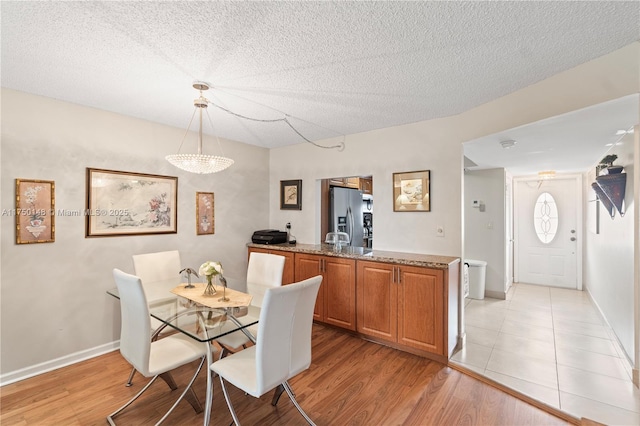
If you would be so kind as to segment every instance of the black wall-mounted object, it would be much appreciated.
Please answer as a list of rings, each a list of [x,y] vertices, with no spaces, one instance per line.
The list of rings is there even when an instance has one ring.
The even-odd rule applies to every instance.
[[[612,218],[614,217],[615,213],[614,207],[619,213],[621,217],[624,216],[625,210],[624,202],[626,189],[626,183],[627,173],[618,173],[616,174],[609,174],[596,177],[596,182],[592,184],[592,186],[600,199]]]

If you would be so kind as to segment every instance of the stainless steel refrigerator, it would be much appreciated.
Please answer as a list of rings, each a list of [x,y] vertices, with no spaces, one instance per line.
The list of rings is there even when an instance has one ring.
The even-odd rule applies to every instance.
[[[350,241],[350,245],[356,247],[363,247],[364,243],[363,239],[364,233],[362,204],[363,206],[362,192],[356,189],[343,188],[339,187],[330,187],[331,196],[330,209],[330,230],[334,232],[345,232],[349,235]]]

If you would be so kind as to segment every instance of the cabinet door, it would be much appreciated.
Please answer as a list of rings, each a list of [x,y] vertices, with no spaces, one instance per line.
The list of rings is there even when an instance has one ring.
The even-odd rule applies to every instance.
[[[297,253],[295,253],[295,281],[298,282],[322,274],[321,265],[321,256]],[[317,296],[314,312],[314,320],[324,321],[324,298],[326,285],[324,277]]]
[[[444,294],[443,271],[424,268],[399,265],[398,302],[398,343],[415,348],[438,354],[445,355],[444,328]]]
[[[368,194],[372,194],[372,179],[370,178],[360,178],[360,189],[363,193]]]
[[[271,253],[281,255],[285,257],[285,262],[282,281],[283,285],[295,283],[294,268],[294,252],[276,251],[275,250]]]
[[[360,179],[357,177],[348,177],[343,179],[345,179],[345,186],[351,188],[359,189],[360,187]]]
[[[324,322],[347,329],[356,331],[356,264],[355,260],[332,257],[323,257],[323,284],[325,288],[324,301]]]
[[[345,183],[345,178],[330,178],[329,181],[329,185],[334,186],[338,186],[342,187],[345,186],[346,182]]]
[[[375,262],[357,261],[357,329],[359,333],[394,342],[397,340],[397,323],[398,313],[397,286],[394,282],[394,265]]]

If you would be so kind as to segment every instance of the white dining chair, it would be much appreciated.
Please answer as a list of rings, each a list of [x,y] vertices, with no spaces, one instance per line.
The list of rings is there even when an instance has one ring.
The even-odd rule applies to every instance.
[[[282,278],[284,269],[285,257],[278,255],[255,252],[251,252],[249,258],[247,272],[247,292],[252,295],[251,305],[261,307],[264,295],[267,288],[278,287],[282,285]],[[221,358],[230,352],[241,347],[245,348],[250,340],[241,330],[215,339],[221,346],[222,350],[220,354]],[[255,336],[257,332],[256,326],[249,327],[249,332]],[[233,324],[229,324],[222,327],[233,327]]]
[[[113,275],[117,285],[121,303],[121,323],[120,352],[125,359],[143,376],[152,378],[137,394],[121,407],[107,417],[108,424],[115,425],[113,418],[121,412],[143,394],[158,377],[163,378],[172,390],[178,388],[168,372],[200,358],[199,366],[186,388],[168,411],[156,424],[162,423],[185,396],[197,413],[202,412],[202,407],[191,387],[202,367],[207,357],[207,351],[211,351],[211,344],[199,342],[181,333],[171,335],[155,341],[148,339],[151,332],[150,313],[141,278],[114,268]]]
[[[175,302],[168,302],[161,299],[166,299],[166,283],[174,280],[176,286],[180,284],[180,277],[181,263],[179,251],[174,250],[168,251],[140,254],[132,256],[134,267],[135,275],[140,278],[149,304],[152,306],[156,303],[156,298],[162,300],[157,303],[167,305],[166,309],[178,312],[178,307]],[[166,325],[153,318],[151,319],[152,331],[150,338],[155,339],[163,336]],[[130,373],[126,385],[128,388],[132,385],[136,370],[133,368]]]
[[[311,361],[311,337],[314,307],[319,288],[322,280],[322,276],[316,276],[297,283],[268,289],[265,293],[258,324],[259,336],[255,345],[225,357],[213,363],[209,369],[219,375],[225,398],[235,424],[240,425],[225,384],[225,380],[253,397],[259,398],[266,393],[276,388],[285,390],[295,406],[309,424],[315,425],[298,403],[290,386],[288,380],[309,368]],[[278,390],[272,402],[274,406],[282,391]]]
[[[179,251],[178,250],[132,255],[135,273],[142,281],[144,290],[149,293],[153,293],[152,287],[154,283],[165,282],[171,280],[175,280],[177,286],[180,282],[180,277],[181,263]]]

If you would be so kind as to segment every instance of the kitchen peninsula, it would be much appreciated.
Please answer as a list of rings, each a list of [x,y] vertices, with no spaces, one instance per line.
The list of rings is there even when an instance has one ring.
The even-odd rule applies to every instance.
[[[456,257],[394,252],[347,246],[337,250],[332,245],[290,244],[265,245],[250,243],[248,247],[249,252],[265,252],[286,256],[283,284],[287,284],[322,274],[323,280],[316,302],[314,313],[314,321],[345,329],[369,340],[446,363],[457,345],[460,266],[460,259]]]

